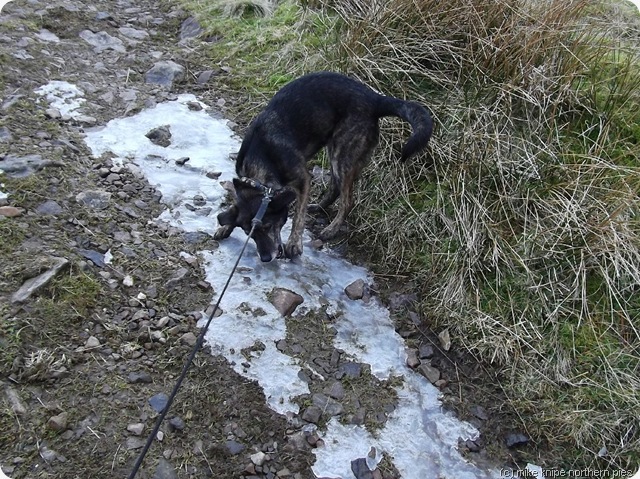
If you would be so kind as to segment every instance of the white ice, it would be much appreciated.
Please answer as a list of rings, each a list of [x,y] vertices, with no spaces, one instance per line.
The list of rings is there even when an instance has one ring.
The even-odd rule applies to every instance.
[[[251,241],[240,263],[240,267],[221,303],[222,315],[214,319],[206,338],[214,354],[222,354],[238,373],[259,383],[272,410],[287,416],[297,413],[299,408],[291,399],[309,392],[307,384],[297,375],[304,365],[279,351],[274,345],[287,334],[285,321],[266,298],[274,288],[288,288],[305,298],[294,314],[302,315],[323,305],[336,316],[337,336],[334,347],[342,349],[357,361],[370,364],[373,375],[381,379],[397,376],[404,377],[403,384],[397,388],[399,403],[382,430],[374,437],[362,426],[344,425],[332,418],[322,435],[326,446],[314,450],[317,458],[312,470],[319,477],[352,479],[350,461],[366,456],[373,445],[379,453],[386,452],[404,479],[447,478],[455,479],[500,477],[497,471],[480,469],[466,461],[457,451],[458,438],[473,439],[479,434],[474,427],[443,411],[436,388],[405,365],[406,358],[403,340],[396,334],[388,311],[375,299],[368,302],[348,300],[343,289],[357,279],[372,280],[367,270],[350,264],[334,254],[309,248],[307,235],[304,255],[295,261],[260,262]],[[234,166],[229,154],[238,150],[239,144],[224,120],[214,119],[204,111],[190,111],[186,102],[196,100],[192,95],[181,95],[178,100],[158,105],[132,117],[113,120],[103,128],[88,132],[86,141],[95,156],[110,151],[137,172],[143,173],[161,192],[168,209],[160,217],[189,231],[214,231],[224,192],[219,182],[233,178]],[[207,279],[217,294],[221,291],[246,236],[237,228],[216,250],[200,252],[205,262]],[[155,146],[144,136],[151,128],[169,124],[172,134],[172,144],[166,148]],[[208,217],[197,216],[183,206],[197,194],[202,195],[213,209]],[[190,157],[187,167],[176,167],[175,158]],[[203,175],[208,171],[221,172],[219,180],[212,180]],[[241,353],[245,348],[253,348],[247,358]]]

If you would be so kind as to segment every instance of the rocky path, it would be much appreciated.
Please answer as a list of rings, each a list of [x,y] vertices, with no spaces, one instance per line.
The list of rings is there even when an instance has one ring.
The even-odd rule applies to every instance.
[[[0,111],[0,195],[0,358],[1,362],[0,465],[9,478],[58,477],[126,477],[198,332],[196,323],[213,295],[196,257],[183,254],[208,247],[208,236],[184,232],[150,220],[161,213],[160,195],[143,179],[112,163],[108,156],[95,160],[84,143],[84,130],[122,116],[129,116],[173,97],[191,81],[194,73],[179,65],[182,54],[191,48],[184,37],[197,33],[185,12],[163,2],[137,1],[17,1],[7,4],[0,15],[0,50],[2,101]],[[260,387],[236,374],[223,359],[201,353],[138,477],[262,477],[309,478],[313,435],[294,443],[287,439],[294,433],[283,418],[268,409]],[[65,81],[77,87],[65,103],[52,108],[46,100],[51,81]],[[214,103],[219,99],[205,89],[200,93]],[[70,114],[80,104],[82,115]]]
[[[168,3],[124,0],[103,2],[19,0],[7,4],[0,15],[0,88],[0,338],[0,466],[9,477],[126,477],[194,343],[206,308],[221,288],[212,265],[225,263],[223,252],[207,233],[178,227],[188,215],[215,222],[208,192],[195,192],[169,215],[169,223],[154,220],[165,211],[168,194],[156,190],[140,172],[121,163],[114,152],[138,133],[139,114],[159,104],[179,102],[181,92],[198,93],[198,100],[219,107],[232,100],[218,97],[209,80],[219,71],[189,65],[196,46],[189,41],[199,30],[187,13]],[[138,477],[170,478],[183,477],[312,479],[318,451],[345,450],[337,436],[325,435],[325,428],[332,420],[343,436],[357,430],[384,431],[406,393],[412,397],[427,384],[430,397],[446,391],[453,376],[435,348],[408,328],[409,347],[398,343],[396,355],[416,372],[417,389],[404,390],[394,374],[376,374],[373,360],[366,362],[347,340],[358,331],[338,327],[331,295],[342,295],[338,303],[366,304],[354,314],[367,315],[372,285],[352,277],[335,291],[324,289],[330,278],[308,279],[287,288],[268,287],[268,303],[247,303],[248,289],[276,281],[253,260],[241,266],[239,313],[208,339],[215,355],[200,353]],[[385,432],[380,433],[378,446],[350,464],[355,479],[401,477],[390,456]],[[276,396],[255,373],[266,351],[297,365],[288,384],[296,393],[290,408],[288,395]],[[224,336],[249,337],[271,307],[289,318],[274,327],[287,329],[270,344],[252,339],[249,344],[228,342]],[[112,119],[131,118],[131,125],[117,131],[116,139],[94,157],[86,142]],[[487,455],[481,440],[457,437],[444,445],[447,459],[465,452],[481,459]],[[166,147],[172,143],[169,128],[145,129],[150,142]],[[441,414],[431,434],[442,437],[460,427]],[[421,427],[406,439],[431,451]],[[478,428],[488,419],[486,410],[476,405],[473,421]],[[199,177],[219,187],[220,170]],[[187,156],[170,160],[180,167],[196,168]],[[307,305],[319,301],[317,308],[302,307],[294,318],[289,315],[305,299]],[[199,101],[183,101],[186,110],[201,111]],[[465,466],[463,477],[489,477]],[[204,117],[221,118],[222,112],[205,107]],[[248,316],[249,332],[234,329]],[[302,287],[319,281],[321,294]],[[402,310],[410,298],[394,295]],[[375,327],[396,334],[387,323]],[[166,113],[166,124],[175,119],[173,113]]]

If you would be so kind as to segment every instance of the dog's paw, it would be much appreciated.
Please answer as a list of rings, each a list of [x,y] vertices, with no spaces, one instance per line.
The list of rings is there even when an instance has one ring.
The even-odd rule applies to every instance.
[[[234,227],[227,225],[218,228],[214,234],[213,237],[216,241],[222,240],[230,236],[234,228]]]
[[[303,251],[302,241],[298,242],[292,242],[294,243],[288,242],[284,247],[284,254],[286,258],[292,259],[301,255]]]

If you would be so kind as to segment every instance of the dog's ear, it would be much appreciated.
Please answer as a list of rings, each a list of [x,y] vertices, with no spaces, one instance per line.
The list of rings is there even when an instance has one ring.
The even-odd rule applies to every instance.
[[[232,205],[229,209],[220,213],[217,217],[218,221],[221,226],[237,226],[238,209],[236,205]]]
[[[277,192],[273,197],[271,204],[273,209],[277,210],[287,208],[292,202],[296,200],[297,196],[296,192],[292,188],[285,187]]]

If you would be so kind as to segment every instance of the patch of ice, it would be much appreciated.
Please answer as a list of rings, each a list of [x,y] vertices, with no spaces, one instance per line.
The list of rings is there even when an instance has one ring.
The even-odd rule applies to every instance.
[[[79,115],[77,111],[85,101],[83,92],[76,86],[65,81],[50,81],[49,83],[38,88],[34,91],[44,97],[51,107],[56,108],[63,116],[68,115],[72,117]]]

